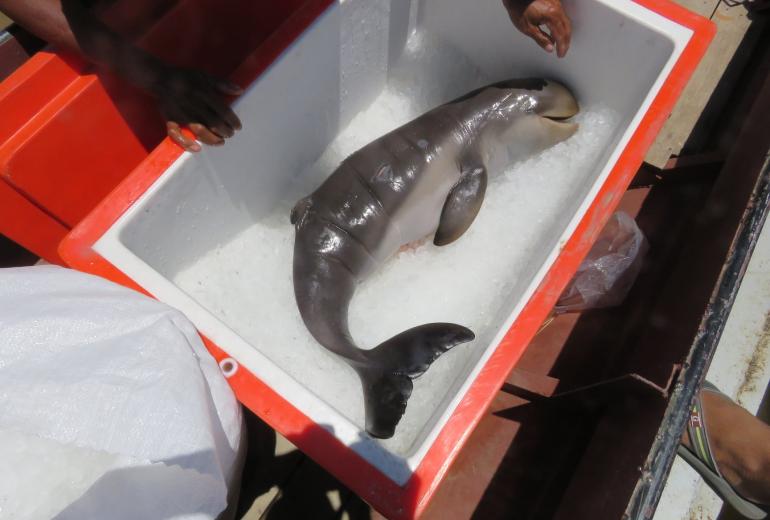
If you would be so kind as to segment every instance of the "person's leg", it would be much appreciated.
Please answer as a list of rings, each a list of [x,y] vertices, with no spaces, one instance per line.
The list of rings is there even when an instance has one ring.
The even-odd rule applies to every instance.
[[[732,487],[745,498],[757,503],[770,504],[770,427],[724,396],[716,392],[705,389],[701,391],[703,416],[713,457],[720,472]],[[681,440],[685,447],[693,450],[692,441],[686,430]]]

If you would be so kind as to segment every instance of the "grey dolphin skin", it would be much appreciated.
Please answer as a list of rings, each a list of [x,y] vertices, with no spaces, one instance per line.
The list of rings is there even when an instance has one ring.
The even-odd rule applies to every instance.
[[[348,308],[357,284],[404,245],[431,235],[438,247],[452,243],[468,229],[480,209],[487,185],[487,175],[499,172],[517,160],[539,152],[569,137],[577,130],[577,124],[561,121],[578,113],[578,104],[568,89],[556,82],[536,79],[506,81],[481,88],[429,112],[378,139],[348,157],[317,190],[297,203],[290,216],[296,230],[293,272],[295,296],[303,321],[315,339],[325,348],[344,359],[359,374],[365,396],[366,431],[375,438],[392,437],[414,386],[411,380],[423,374],[440,355],[456,345],[474,340],[474,332],[462,326],[448,323],[433,323],[412,328],[367,351],[356,346],[348,328]]]

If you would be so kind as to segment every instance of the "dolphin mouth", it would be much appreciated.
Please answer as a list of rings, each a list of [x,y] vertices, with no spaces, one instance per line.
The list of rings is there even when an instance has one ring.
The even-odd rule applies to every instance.
[[[541,119],[552,136],[558,141],[566,139],[572,136],[579,128],[579,123],[573,120],[573,115],[549,115],[547,116],[541,116]]]
[[[573,118],[578,115],[578,110],[573,113],[568,112],[564,112],[557,114],[553,114],[543,115],[540,117],[552,124],[562,126],[578,126],[577,121]]]
[[[570,114],[552,114],[541,116],[547,119],[549,119],[556,122],[563,122],[568,121],[578,113],[577,112]]]

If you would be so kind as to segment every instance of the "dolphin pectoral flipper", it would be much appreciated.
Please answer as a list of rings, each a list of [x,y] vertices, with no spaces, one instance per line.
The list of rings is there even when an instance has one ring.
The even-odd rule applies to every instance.
[[[439,225],[434,238],[434,244],[438,246],[448,245],[462,236],[472,223],[477,215],[483,202],[487,185],[487,172],[484,166],[477,164],[463,169],[460,179],[450,191],[444,205]]]
[[[364,392],[365,402],[366,431],[377,438],[388,438],[392,436],[399,421],[405,412],[407,403],[413,388],[412,380],[423,374],[437,358],[454,346],[473,340],[475,336],[473,332],[460,325],[448,323],[432,323],[415,327],[397,335],[371,350],[366,351],[367,362],[354,366],[361,380]]]

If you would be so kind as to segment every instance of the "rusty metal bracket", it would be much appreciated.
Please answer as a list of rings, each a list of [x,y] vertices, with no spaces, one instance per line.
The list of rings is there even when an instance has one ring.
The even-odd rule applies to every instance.
[[[592,410],[617,401],[625,401],[631,399],[641,399],[654,398],[665,400],[669,397],[671,384],[662,387],[636,373],[631,373],[561,392],[555,392],[560,380],[544,375],[535,374],[522,370],[516,369],[512,373],[508,383],[504,384],[500,391],[537,403],[561,406],[571,406],[578,405]],[[509,409],[494,412],[494,415],[506,418]],[[672,379],[678,372],[680,367],[675,367],[672,371]]]
[[[676,157],[672,157],[663,168],[658,168],[646,163],[641,166],[628,189],[642,188],[669,183],[684,183],[713,181],[720,171],[725,159],[725,154],[720,151],[710,151],[698,154]]]
[[[762,11],[770,8],[770,0],[724,0],[725,4],[730,7],[738,6],[739,5],[743,5],[750,11]]]
[[[507,381],[501,388],[502,392],[513,395],[534,403],[545,403],[557,405],[567,404],[571,405],[578,404],[591,409],[615,401],[633,398],[646,398],[651,397],[667,400],[673,391],[676,382],[682,369],[681,365],[677,364],[671,367],[671,372],[665,385],[661,386],[636,373],[630,373],[560,392],[556,391],[561,381],[547,375],[535,373],[521,369],[513,369]],[[505,409],[494,414],[504,417]]]
[[[510,374],[507,382],[503,384],[501,391],[527,400],[532,401],[553,396],[561,380],[549,376],[532,372],[516,368]]]

